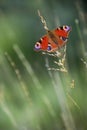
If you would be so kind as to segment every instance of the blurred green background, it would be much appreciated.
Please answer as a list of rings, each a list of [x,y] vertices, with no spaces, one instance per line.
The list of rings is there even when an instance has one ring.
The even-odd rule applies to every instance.
[[[87,3],[82,0],[6,0],[1,0],[0,3],[0,130],[87,130],[87,42]],[[40,19],[37,12],[38,8],[40,10],[41,14],[45,19],[48,26],[50,30],[56,28],[61,25],[68,25],[72,26],[72,30],[70,34],[66,52],[66,62],[68,73],[61,72],[57,71],[48,71],[47,68],[48,62],[50,67],[59,67],[53,63],[59,59],[57,58],[46,55],[44,55],[40,52],[35,52],[33,48],[35,44],[46,32]]]

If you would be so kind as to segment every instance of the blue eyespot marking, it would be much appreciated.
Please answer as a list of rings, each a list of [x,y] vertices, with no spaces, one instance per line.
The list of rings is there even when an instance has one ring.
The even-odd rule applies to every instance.
[[[62,37],[59,38],[65,42],[69,39],[65,37],[60,36]]]
[[[66,37],[62,37],[62,40],[65,41],[68,39]]]
[[[47,50],[50,51],[51,50],[51,46],[48,46]]]

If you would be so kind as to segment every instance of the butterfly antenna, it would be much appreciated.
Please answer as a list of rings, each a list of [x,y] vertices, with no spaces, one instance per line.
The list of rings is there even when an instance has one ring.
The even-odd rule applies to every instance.
[[[48,28],[45,20],[41,14],[39,10],[38,9],[38,14],[40,18],[42,23],[43,23],[44,27],[44,28],[47,32],[49,29]]]

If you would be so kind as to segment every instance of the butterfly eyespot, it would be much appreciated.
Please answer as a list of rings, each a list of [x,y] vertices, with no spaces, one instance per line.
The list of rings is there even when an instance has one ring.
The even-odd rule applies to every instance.
[[[52,47],[51,49],[51,45],[48,45],[48,46],[47,50],[50,51],[51,51]]]
[[[67,30],[67,26],[63,26],[63,29],[66,30]]]
[[[62,37],[59,38],[65,42],[67,41],[67,38],[65,37],[60,36]]]
[[[72,28],[66,25],[64,25],[63,28],[66,32],[70,31],[71,29]]]
[[[65,29],[67,29],[67,26],[65,26]]]
[[[35,49],[38,50],[41,48],[41,45],[38,41],[35,45]]]

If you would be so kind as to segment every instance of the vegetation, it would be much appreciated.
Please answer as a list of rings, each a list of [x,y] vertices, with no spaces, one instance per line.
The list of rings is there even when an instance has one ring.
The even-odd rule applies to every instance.
[[[87,23],[86,19],[87,13],[86,6],[83,1],[73,1],[47,0],[42,1],[42,0],[33,1],[28,0],[22,1],[24,0],[10,0],[8,1],[4,0],[0,2],[0,49],[0,130],[87,130],[87,68],[87,48],[86,44],[87,36]],[[41,20],[37,12],[39,8],[41,14],[45,20],[48,28],[53,29],[61,25],[68,25],[72,26],[72,30],[70,34],[69,40],[66,46],[60,50],[62,57],[60,57],[55,53],[51,53],[35,52],[33,49],[36,42],[41,37],[47,32],[45,30]]]

